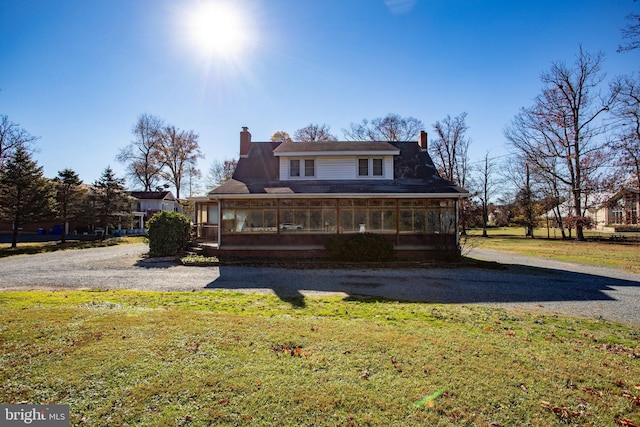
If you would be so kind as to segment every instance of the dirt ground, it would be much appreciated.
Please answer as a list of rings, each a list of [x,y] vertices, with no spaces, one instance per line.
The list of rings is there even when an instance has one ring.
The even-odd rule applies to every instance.
[[[57,289],[126,289],[152,291],[189,291],[230,290],[248,292],[272,293],[286,300],[321,295],[342,295],[346,297],[379,297],[393,300],[432,303],[480,304],[523,308],[536,311],[553,312],[611,320],[640,325],[640,276],[618,270],[516,255],[484,249],[474,249],[468,257],[500,263],[504,268],[494,269],[472,267],[450,268],[435,266],[420,268],[387,268],[381,267],[338,269],[304,269],[233,265],[227,266],[191,267],[179,265],[172,259],[146,258],[148,248],[144,243],[100,248],[63,251],[34,255],[20,255],[0,259],[0,290]]]

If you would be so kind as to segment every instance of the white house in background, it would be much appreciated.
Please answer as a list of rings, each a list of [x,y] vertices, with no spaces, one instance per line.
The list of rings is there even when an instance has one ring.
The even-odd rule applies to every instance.
[[[134,214],[138,222],[138,228],[144,229],[147,221],[155,214],[162,211],[181,212],[180,204],[173,194],[169,191],[133,191],[129,193],[134,200]]]
[[[611,228],[611,231],[615,231],[615,228],[619,226],[640,226],[638,214],[640,210],[640,191],[630,188],[623,188],[607,200],[602,206],[599,211],[600,215],[604,217],[604,221],[606,226]]]
[[[590,195],[587,203],[583,200],[583,205],[587,206],[584,216],[591,218],[593,229],[601,231],[615,232],[617,227],[622,226],[640,226],[638,213],[640,210],[640,192],[632,188],[624,188],[615,193],[603,192]],[[575,214],[571,203],[567,201],[560,206],[560,211],[563,217],[563,219]],[[545,214],[545,217],[551,218],[555,218],[555,212],[552,210]]]

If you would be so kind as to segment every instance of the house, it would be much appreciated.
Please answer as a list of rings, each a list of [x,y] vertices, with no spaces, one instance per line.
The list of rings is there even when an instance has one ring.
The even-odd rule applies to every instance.
[[[599,192],[591,194],[583,199],[583,206],[587,206],[584,212],[584,216],[590,219],[592,228],[599,231],[614,232],[622,228],[640,229],[640,224],[638,214],[640,207],[640,192],[632,188],[623,188],[616,192]],[[575,214],[571,201],[567,201],[559,206],[560,212],[565,219]],[[550,210],[542,216],[548,218],[556,218],[555,210]]]
[[[163,211],[181,212],[180,203],[170,191],[133,191],[129,193],[134,200],[134,215],[138,221],[138,228],[144,229],[144,224],[156,213]]]
[[[597,209],[590,211],[588,215],[592,217],[597,229],[614,232],[621,227],[630,226],[637,228],[640,224],[638,214],[640,207],[640,191],[632,188],[623,188],[610,197]]]
[[[392,242],[399,257],[447,251],[459,252],[458,221],[458,208],[461,199],[468,197],[468,192],[439,176],[427,151],[427,133],[422,131],[417,142],[253,142],[247,127],[240,134],[240,157],[233,178],[209,192],[206,198],[195,199],[197,232],[199,240],[212,244],[214,254],[292,255],[293,250],[299,257],[303,251],[311,256],[321,256],[324,252],[324,242],[330,235],[369,232],[383,235]]]

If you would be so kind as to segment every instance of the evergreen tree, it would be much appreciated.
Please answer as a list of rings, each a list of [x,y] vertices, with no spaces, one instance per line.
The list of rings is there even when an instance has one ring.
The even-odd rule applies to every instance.
[[[66,239],[67,227],[68,220],[75,219],[81,212],[81,201],[86,192],[81,186],[82,182],[76,172],[71,169],[67,168],[58,172],[58,176],[53,180],[56,186],[56,191],[58,206],[58,218],[62,223],[63,229],[61,235],[61,242],[64,243]]]
[[[109,227],[115,228],[130,216],[132,211],[132,201],[125,187],[124,179],[117,178],[111,168],[107,167],[99,179],[94,184],[94,191],[92,196],[95,204],[96,216],[99,224],[104,227],[103,239],[107,236]]]
[[[17,247],[18,229],[26,224],[50,218],[54,215],[56,206],[55,199],[55,191],[52,182],[43,176],[43,168],[34,161],[25,147],[19,146],[6,162],[0,173],[0,218],[13,223],[12,249]]]

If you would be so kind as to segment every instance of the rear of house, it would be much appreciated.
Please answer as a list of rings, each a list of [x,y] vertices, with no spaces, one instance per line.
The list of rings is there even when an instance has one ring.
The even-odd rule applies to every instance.
[[[196,200],[196,216],[198,236],[201,241],[212,244],[212,253],[238,255],[298,256],[304,255],[323,256],[325,240],[331,235],[369,232],[385,236],[394,246],[399,257],[413,257],[459,251],[458,228],[458,209],[460,200],[469,196],[466,191],[439,176],[427,151],[427,134],[422,132],[417,142],[252,142],[248,129],[244,127],[240,135],[240,159],[232,179],[211,191],[206,198]]]

